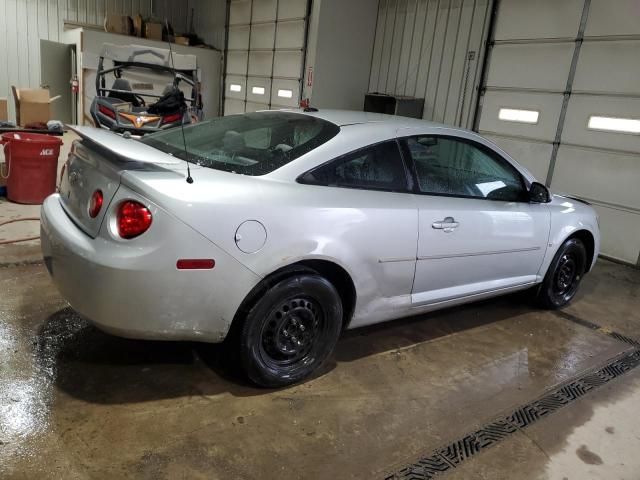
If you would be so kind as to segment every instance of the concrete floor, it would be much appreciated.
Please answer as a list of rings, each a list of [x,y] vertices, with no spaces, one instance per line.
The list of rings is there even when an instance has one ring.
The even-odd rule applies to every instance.
[[[328,365],[317,377],[301,385],[279,390],[260,390],[244,384],[225,364],[218,347],[199,344],[132,341],[109,336],[90,326],[69,309],[53,287],[43,265],[0,267],[0,479],[52,478],[79,479],[107,478],[166,479],[181,478],[378,478],[455,439],[557,385],[632,348],[628,344],[550,312],[535,310],[521,294],[346,333]],[[640,416],[636,414],[640,395],[640,368],[613,381],[468,460],[442,478],[519,479],[640,479]],[[577,301],[566,310],[569,314],[640,339],[640,271],[601,260],[593,273],[587,276]]]

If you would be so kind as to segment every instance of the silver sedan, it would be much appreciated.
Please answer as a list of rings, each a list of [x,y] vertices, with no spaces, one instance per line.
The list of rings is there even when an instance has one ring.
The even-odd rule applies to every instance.
[[[224,117],[183,128],[160,132],[137,140],[86,127],[74,128],[82,138],[76,141],[66,163],[59,191],[43,203],[41,231],[44,260],[56,285],[73,308],[103,330],[125,337],[223,342],[234,348],[249,379],[262,386],[280,386],[303,380],[329,357],[341,331],[528,288],[544,308],[560,308],[573,298],[584,274],[592,268],[599,251],[598,217],[593,209],[582,201],[553,194],[505,152],[473,132],[412,119],[346,111],[269,111]]]

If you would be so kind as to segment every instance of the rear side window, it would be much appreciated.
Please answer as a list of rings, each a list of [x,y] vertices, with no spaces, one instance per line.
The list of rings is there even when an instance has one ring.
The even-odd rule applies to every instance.
[[[301,183],[328,186],[393,191],[407,191],[407,176],[397,143],[393,141],[388,141],[353,152],[315,169],[306,174],[300,179]]]
[[[459,139],[435,136],[409,137],[402,141],[414,162],[419,190],[424,193],[481,198],[504,201],[524,201],[528,199],[521,176],[513,166],[483,146]]]
[[[222,117],[185,127],[184,131],[189,161],[205,167],[253,176],[267,174],[305,154],[326,142],[339,133],[340,129],[337,125],[312,116],[288,112],[258,112]],[[146,144],[179,158],[186,160],[181,129],[175,128],[145,136],[141,141]]]

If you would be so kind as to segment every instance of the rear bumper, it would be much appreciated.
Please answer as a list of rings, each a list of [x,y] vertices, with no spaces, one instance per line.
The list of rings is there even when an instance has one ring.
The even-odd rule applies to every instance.
[[[237,309],[246,295],[260,279],[251,271],[189,227],[159,209],[154,209],[154,222],[150,230],[137,239],[124,242],[110,237],[107,220],[103,223],[100,234],[95,238],[89,237],[72,222],[61,206],[58,193],[47,198],[43,204],[41,218],[41,241],[43,257],[58,290],[77,312],[101,329],[116,335],[132,338],[190,340],[217,342],[224,340]],[[212,270],[176,270],[177,258],[213,258],[216,263]]]

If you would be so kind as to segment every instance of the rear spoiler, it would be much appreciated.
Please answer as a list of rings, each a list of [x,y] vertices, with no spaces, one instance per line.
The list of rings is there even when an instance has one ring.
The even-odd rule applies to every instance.
[[[174,157],[166,153],[160,151],[135,139],[121,136],[108,130],[90,127],[71,125],[67,127],[79,135],[83,140],[87,140],[101,148],[110,152],[111,156],[116,156],[123,161],[161,165],[173,165],[183,163],[183,160]]]

